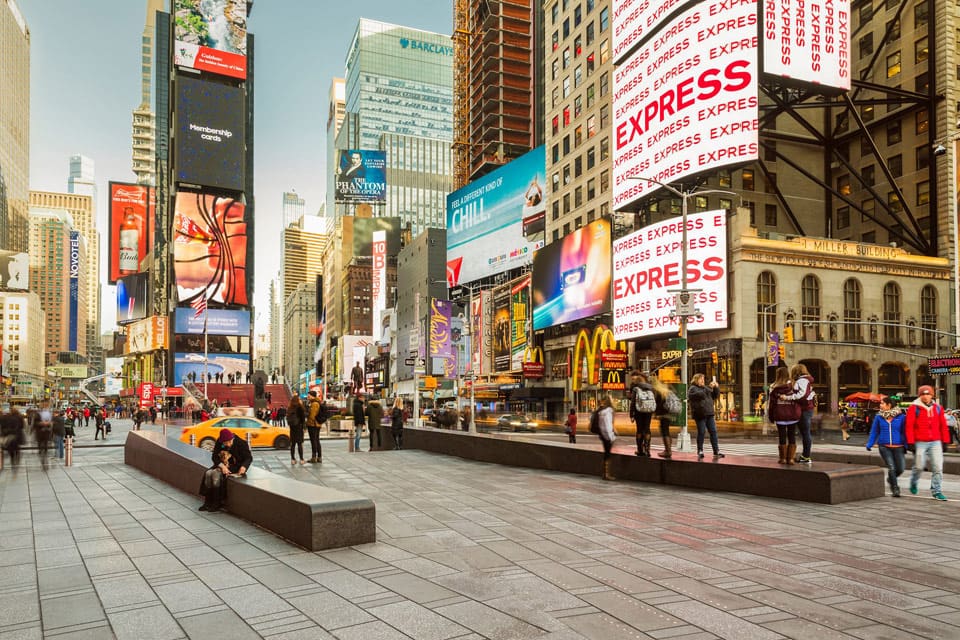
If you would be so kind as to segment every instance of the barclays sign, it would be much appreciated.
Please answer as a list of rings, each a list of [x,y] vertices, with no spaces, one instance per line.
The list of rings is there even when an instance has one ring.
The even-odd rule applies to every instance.
[[[447,46],[405,38],[400,38],[400,44],[403,49],[415,49],[423,52],[451,56],[454,52],[453,46]]]

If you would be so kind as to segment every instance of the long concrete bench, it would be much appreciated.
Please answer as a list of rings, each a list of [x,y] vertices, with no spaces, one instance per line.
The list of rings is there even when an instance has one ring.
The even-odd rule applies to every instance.
[[[694,454],[674,453],[674,459],[641,458],[631,454],[613,454],[611,472],[620,480],[628,480],[827,504],[836,504],[884,496],[885,490],[885,471],[879,468],[848,463],[818,462],[812,465],[780,465],[770,457],[729,455],[714,462],[710,456],[700,460]],[[481,434],[472,435],[459,431],[424,428],[406,428],[404,434],[404,447],[451,455],[467,459],[514,466],[600,476],[602,461],[602,450],[515,436],[504,436]],[[595,435],[578,435],[578,441],[600,443]]]
[[[229,512],[312,551],[376,542],[375,504],[368,498],[284,477],[256,467],[256,457],[245,478],[227,477],[227,508]],[[211,453],[154,432],[130,431],[125,442],[125,463],[190,494],[196,495],[205,470],[211,466]]]

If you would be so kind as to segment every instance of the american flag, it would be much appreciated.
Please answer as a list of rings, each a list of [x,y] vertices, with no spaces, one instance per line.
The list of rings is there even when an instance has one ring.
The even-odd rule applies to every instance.
[[[204,296],[200,296],[191,302],[191,306],[195,311],[195,317],[198,317],[205,313],[207,306],[207,301]]]

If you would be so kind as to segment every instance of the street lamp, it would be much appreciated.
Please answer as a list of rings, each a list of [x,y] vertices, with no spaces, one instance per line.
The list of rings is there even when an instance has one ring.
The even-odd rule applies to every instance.
[[[675,303],[675,316],[679,318],[680,329],[679,334],[681,342],[681,390],[680,397],[682,409],[681,429],[676,450],[685,451],[690,449],[690,438],[687,427],[687,405],[686,388],[688,377],[687,324],[687,317],[699,315],[696,310],[692,311],[686,303],[689,298],[687,266],[688,244],[687,218],[688,212],[688,199],[692,197],[712,194],[736,196],[734,192],[716,189],[699,190],[695,187],[686,192],[654,179],[641,176],[631,176],[627,179],[645,181],[659,186],[681,199],[681,283],[678,299],[685,303],[681,305]]]

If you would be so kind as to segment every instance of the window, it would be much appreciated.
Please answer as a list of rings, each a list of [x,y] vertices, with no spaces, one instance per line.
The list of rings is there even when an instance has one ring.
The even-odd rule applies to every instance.
[[[733,203],[731,199],[727,198],[719,198],[718,202],[719,204],[719,208],[724,210],[729,211],[733,208]]]
[[[559,131],[559,116],[554,116],[552,119],[552,131],[553,135],[557,135]]]
[[[605,40],[600,43],[600,61],[602,65],[607,62],[610,56],[610,51],[608,45],[609,41],[605,39]]]
[[[602,97],[606,95],[608,91],[609,87],[608,73],[604,72],[600,77],[600,96]]]
[[[570,24],[569,17],[563,21],[562,28],[562,36],[565,40],[570,34]]]
[[[590,53],[587,57],[586,65],[587,75],[589,78],[595,70],[595,53]]]
[[[772,227],[776,227],[778,223],[778,215],[777,206],[774,204],[766,204],[764,209],[765,219],[765,225]]]
[[[593,105],[595,98],[595,93],[594,86],[592,83],[586,87],[586,107],[589,109]]]
[[[916,92],[925,93],[928,91],[929,85],[929,73],[922,73],[915,77],[914,83]]]
[[[583,202],[583,187],[576,187],[574,193],[574,207],[578,207],[582,206]]]
[[[595,152],[594,147],[591,146],[586,153],[586,167],[588,170],[593,168],[596,163]]]
[[[570,48],[566,47],[563,51],[562,58],[562,68],[567,69],[570,63],[571,59],[570,52]]]
[[[563,123],[564,127],[569,126],[571,121],[571,114],[570,107],[568,106],[563,108]]]
[[[594,22],[592,20],[586,27],[585,31],[586,41],[586,45],[588,46],[594,42],[595,36]]]
[[[776,315],[777,287],[775,275],[769,271],[764,271],[759,274],[757,281],[757,317],[756,338],[764,339],[766,333],[772,332],[777,325]]]
[[[919,170],[927,169],[929,167],[930,159],[930,147],[925,144],[916,148],[916,169]]]
[[[600,192],[602,193],[606,192],[609,188],[609,172],[610,171],[606,170],[601,173],[600,180]]]
[[[554,172],[552,176],[553,191],[556,192],[560,189],[560,181],[559,172]]]
[[[559,16],[559,3],[555,3],[551,8],[551,24],[555,24]]]
[[[886,27],[889,31],[888,42],[893,42],[899,39],[901,35],[901,27],[900,20],[896,19],[895,21],[887,22]]]
[[[861,108],[861,118],[866,122],[873,121],[875,114],[875,110],[873,105],[863,105]]]
[[[850,221],[850,210],[848,206],[844,206],[837,209],[836,223],[837,229],[844,229],[849,227]]]
[[[568,164],[563,167],[563,184],[566,185],[570,183],[571,179],[571,168],[569,164]]]
[[[732,186],[732,171],[725,169],[720,169],[718,172],[718,180],[719,186],[729,188]]]
[[[578,65],[574,71],[574,86],[575,88],[580,86],[582,82],[582,65]]]
[[[609,156],[609,138],[603,138],[600,143],[600,161],[606,160]]]
[[[775,194],[777,191],[777,174],[773,172],[768,172],[764,180],[764,189],[766,193],[771,193]]]
[[[695,196],[694,201],[694,211],[699,212],[706,211],[708,207],[708,198],[705,196]]]
[[[869,0],[862,3],[859,7],[859,15],[861,24],[868,22],[872,16],[873,13],[872,2]]]
[[[563,89],[562,96],[565,100],[569,96],[571,92],[570,77],[568,76],[563,79],[562,84]]]
[[[924,109],[919,111],[915,115],[915,130],[917,134],[919,134],[927,132],[929,128],[929,115],[928,110]]]
[[[609,26],[609,9],[605,7],[606,8],[601,9],[599,16],[600,32],[604,32]]]
[[[582,37],[578,35],[579,36],[575,36],[573,50],[574,48],[574,58],[578,58],[582,53]]]
[[[568,214],[570,211],[570,193],[564,194],[562,199],[563,205],[563,214]]]
[[[562,141],[563,151],[563,155],[565,156],[570,153],[570,136],[565,134]]]
[[[559,87],[554,87],[552,91],[552,97],[551,108],[555,108],[559,100]]]
[[[601,107],[600,112],[600,128],[604,129],[608,126],[609,122],[609,105],[606,104]]]
[[[929,181],[922,181],[917,183],[917,197],[916,204],[919,206],[929,204],[930,198],[930,185]]]
[[[914,12],[915,28],[919,29],[920,28],[927,25],[928,21],[928,3],[924,0],[919,0],[914,8]]]
[[[554,59],[552,62],[552,74],[551,78],[554,82],[556,80],[559,72],[559,66],[560,62],[559,59]]]
[[[552,147],[552,162],[555,163],[559,162],[560,156],[559,145],[555,143]]]
[[[870,32],[860,38],[858,42],[859,56],[861,59],[869,56],[873,53],[873,33]]]
[[[924,348],[932,348],[936,347],[936,337],[938,310],[937,297],[937,290],[931,285],[925,285],[921,292],[921,309],[920,316],[921,336],[921,343]]]
[[[900,177],[903,175],[902,156],[899,154],[888,158],[888,166],[893,177]]]
[[[804,327],[804,340],[820,339],[820,323],[822,310],[821,305],[821,287],[819,279],[815,275],[809,274],[803,278],[801,285],[801,323]]]
[[[899,144],[902,140],[902,135],[900,121],[898,120],[888,123],[886,133],[888,145]]]
[[[552,203],[552,220],[558,220],[560,213],[560,202],[561,201],[554,199]]]
[[[578,95],[574,101],[574,117],[577,118],[581,116],[582,112],[582,98]]]
[[[595,0],[587,0],[586,3],[586,11],[588,14],[593,10],[595,2]]]
[[[556,51],[559,45],[559,31],[554,31],[551,38],[552,46],[552,51]]]
[[[900,74],[901,70],[901,51],[897,51],[887,56],[886,60],[887,64],[887,77],[892,78]]]
[[[574,27],[578,26],[582,20],[582,16],[581,7],[578,3],[574,10]]]
[[[587,137],[591,138],[596,135],[597,131],[596,126],[596,115],[592,115],[587,118]]]
[[[919,63],[927,60],[929,53],[928,39],[926,36],[919,39],[915,42],[915,62]],[[921,4],[925,4],[925,2]]]
[[[587,199],[592,200],[596,195],[596,178],[590,178],[587,183]]]
[[[861,172],[861,176],[865,185],[869,186],[873,186],[875,183],[875,165],[871,164],[863,168]]]
[[[771,141],[764,145],[763,146],[763,158],[765,162],[775,162],[777,158],[776,153],[776,141]]]
[[[849,342],[863,342],[863,337],[862,327],[860,323],[862,320],[862,291],[861,286],[858,280],[852,278],[845,281],[843,287],[844,311],[843,319],[844,323],[844,341]]]
[[[750,169],[744,169],[741,176],[742,178],[742,188],[745,190],[753,191],[755,188],[754,172]]]
[[[574,132],[574,148],[578,148],[582,142],[583,138],[583,125],[577,125]]]
[[[901,294],[899,285],[891,281],[884,286],[883,293],[883,327],[884,343],[888,345],[898,345],[902,344],[901,332],[901,327],[896,325],[901,325]]]

